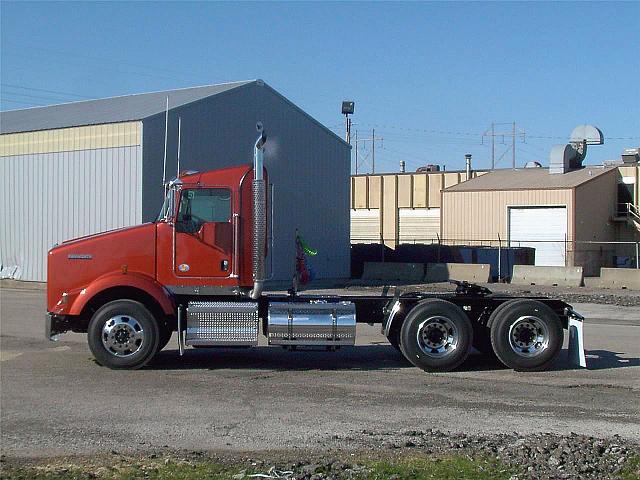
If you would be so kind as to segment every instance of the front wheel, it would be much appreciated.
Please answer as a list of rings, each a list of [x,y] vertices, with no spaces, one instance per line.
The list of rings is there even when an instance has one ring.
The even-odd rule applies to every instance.
[[[450,302],[438,299],[432,299],[421,302],[408,313],[401,328],[401,347],[403,353],[409,361],[419,368],[429,372],[453,370],[465,361],[468,355],[472,344],[473,336],[473,329],[470,321],[462,309]]]
[[[516,370],[525,371],[538,371],[548,369],[556,358],[561,349],[563,341],[563,328],[559,318],[551,308],[539,301],[524,299],[508,301],[496,315],[491,324],[491,341],[496,356],[507,366]]]
[[[116,300],[103,305],[93,316],[88,326],[88,342],[90,349],[98,363],[112,369],[133,369],[140,368],[150,361],[157,351],[160,339],[160,334],[158,326],[153,316],[143,304],[132,300]]]

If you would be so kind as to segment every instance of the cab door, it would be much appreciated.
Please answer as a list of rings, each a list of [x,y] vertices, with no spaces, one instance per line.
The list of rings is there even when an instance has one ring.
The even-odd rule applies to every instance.
[[[233,254],[232,195],[231,190],[224,188],[195,188],[182,190],[175,225],[175,252],[173,266],[175,275],[182,278],[205,277],[229,277],[233,271]]]

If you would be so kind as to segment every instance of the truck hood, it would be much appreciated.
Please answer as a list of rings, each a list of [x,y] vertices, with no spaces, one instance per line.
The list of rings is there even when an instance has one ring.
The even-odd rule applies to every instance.
[[[47,301],[49,312],[58,303],[64,292],[69,296],[88,287],[91,282],[102,276],[113,273],[121,274],[136,273],[155,279],[156,226],[153,222],[137,226],[119,229],[75,239],[65,242],[51,249],[48,254],[47,285]]]
[[[119,228],[102,232],[87,235],[66,240],[65,239],[62,243],[51,248],[52,251],[63,246],[71,245],[75,243],[89,239],[94,239],[106,236],[115,234],[121,232],[129,232],[146,228],[149,225],[154,224],[151,222],[150,222],[139,225]]]

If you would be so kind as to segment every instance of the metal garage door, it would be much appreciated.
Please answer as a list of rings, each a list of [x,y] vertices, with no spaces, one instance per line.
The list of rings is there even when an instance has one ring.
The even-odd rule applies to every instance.
[[[399,238],[401,243],[437,243],[440,232],[440,208],[422,209],[406,209],[404,208],[399,210]]]
[[[566,256],[567,212],[566,207],[509,207],[508,213],[509,223],[509,240],[511,246],[523,246],[535,248],[535,266],[565,266]]]
[[[357,210],[351,209],[351,243],[380,243],[380,218],[379,209],[359,209]]]

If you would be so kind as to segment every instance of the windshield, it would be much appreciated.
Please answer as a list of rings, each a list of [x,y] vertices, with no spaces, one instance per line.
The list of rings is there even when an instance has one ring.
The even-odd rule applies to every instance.
[[[174,207],[175,189],[171,188],[168,191],[166,196],[162,207],[158,216],[156,220],[157,222],[162,221],[167,221],[174,211]]]

